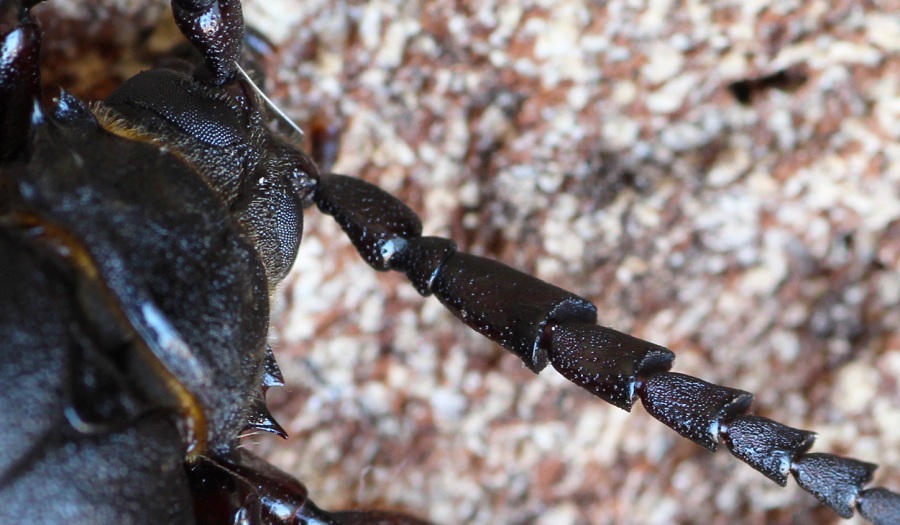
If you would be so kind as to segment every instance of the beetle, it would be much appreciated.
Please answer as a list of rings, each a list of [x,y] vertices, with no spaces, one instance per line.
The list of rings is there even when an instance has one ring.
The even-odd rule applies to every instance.
[[[616,308],[620,308],[619,306],[613,305],[610,311],[615,311]],[[574,284],[570,287],[576,289],[579,287]],[[309,474],[308,476],[304,476],[304,479],[309,479]],[[699,372],[697,372],[696,375],[703,375]],[[589,280],[585,279],[586,283]],[[508,371],[510,370],[505,370]],[[719,466],[718,464],[717,467]]]

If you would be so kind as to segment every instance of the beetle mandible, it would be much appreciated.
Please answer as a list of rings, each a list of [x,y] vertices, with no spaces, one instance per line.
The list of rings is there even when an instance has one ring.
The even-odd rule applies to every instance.
[[[582,124],[573,133],[576,133],[574,138],[564,134],[549,137],[550,153],[543,153],[543,161],[548,162],[552,153],[556,164],[549,168],[532,168],[533,166],[541,166],[531,157],[524,163],[529,170],[514,169],[517,165],[503,155],[506,141],[516,146],[512,148],[511,159],[522,159],[522,144],[531,145],[537,130],[552,135],[555,132],[548,124],[535,117],[548,115],[554,117],[546,120],[564,121],[567,117],[560,105],[552,104],[553,98],[567,92],[553,85],[543,86],[542,82],[535,82],[536,88],[527,83],[516,84],[516,89],[512,89],[509,83],[495,85],[493,91],[489,89],[482,90],[489,93],[480,100],[476,97],[468,108],[478,126],[467,138],[471,143],[462,153],[450,133],[438,135],[431,140],[438,140],[454,161],[468,166],[468,170],[458,169],[462,176],[466,171],[474,171],[481,177],[485,173],[499,173],[499,182],[488,184],[486,181],[479,181],[472,197],[472,186],[461,192],[467,199],[461,210],[454,212],[454,205],[450,205],[450,216],[461,216],[460,226],[450,236],[464,239],[471,244],[460,245],[469,251],[478,251],[486,242],[502,251],[495,256],[525,268],[533,269],[546,279],[566,285],[569,289],[584,290],[594,288],[596,291],[589,291],[588,296],[601,307],[601,323],[631,329],[633,327],[647,332],[639,332],[644,337],[660,341],[677,350],[680,357],[676,364],[676,370],[687,371],[698,376],[754,391],[758,396],[766,396],[766,390],[753,377],[736,382],[727,377],[734,368],[751,367],[765,358],[748,353],[744,363],[739,358],[735,364],[735,357],[727,352],[742,353],[747,346],[761,346],[764,353],[768,345],[784,349],[799,346],[806,353],[802,354],[802,362],[808,363],[810,370],[833,370],[836,377],[819,382],[821,392],[831,392],[844,387],[839,374],[848,365],[843,362],[854,356],[849,365],[861,356],[863,360],[874,360],[886,366],[890,361],[878,361],[878,356],[888,360],[892,348],[885,338],[890,333],[890,323],[886,318],[891,313],[878,302],[886,300],[890,306],[890,301],[875,294],[875,284],[896,273],[896,259],[892,259],[890,228],[878,238],[881,249],[876,258],[887,267],[875,270],[868,269],[869,259],[866,259],[866,245],[848,251],[857,257],[841,260],[838,252],[840,245],[827,244],[823,247],[800,234],[798,243],[812,254],[825,249],[824,254],[830,259],[809,268],[792,268],[797,273],[790,273],[777,283],[775,290],[782,294],[776,297],[781,302],[773,303],[794,306],[794,310],[781,306],[782,313],[772,303],[773,300],[751,287],[749,307],[746,303],[739,309],[732,307],[730,301],[735,301],[734,290],[718,295],[712,306],[700,304],[697,298],[706,294],[708,283],[699,277],[726,275],[732,280],[752,284],[762,280],[762,285],[766,285],[765,274],[758,271],[767,267],[746,253],[741,253],[738,246],[728,244],[718,237],[748,235],[740,230],[728,230],[727,228],[736,228],[736,224],[712,213],[721,210],[732,210],[726,206],[733,203],[725,198],[736,198],[736,194],[750,197],[751,209],[741,208],[738,200],[733,201],[737,205],[735,219],[748,220],[751,222],[758,217],[754,213],[764,214],[772,211],[768,207],[762,207],[762,210],[753,208],[754,195],[757,202],[760,196],[753,193],[759,191],[758,184],[772,183],[758,175],[758,167],[772,165],[769,171],[776,172],[789,162],[797,162],[797,158],[803,159],[803,148],[793,156],[781,151],[779,147],[772,147],[776,154],[752,151],[754,170],[738,171],[734,181],[727,181],[728,174],[720,171],[732,165],[722,159],[734,154],[748,130],[756,131],[764,126],[751,123],[737,130],[727,130],[725,138],[716,138],[725,142],[716,146],[722,150],[711,154],[712,159],[699,158],[698,150],[703,150],[710,143],[701,142],[678,152],[678,142],[692,138],[692,132],[705,129],[700,125],[679,127],[676,126],[678,123],[703,123],[703,118],[708,118],[709,106],[701,105],[702,91],[686,99],[687,107],[667,116],[664,124],[650,122],[640,128],[642,134],[650,133],[649,137],[642,135],[637,136],[646,140],[636,140],[637,151],[633,155],[620,153],[622,146],[614,143],[618,132],[610,134],[608,125],[604,128],[596,123],[607,120],[627,129],[629,122],[622,120],[620,111],[607,100],[616,100],[612,82],[600,83],[601,88],[594,92],[586,105],[591,111],[600,111],[601,108],[595,106],[603,100],[602,119],[587,110],[585,116],[592,125]],[[496,406],[499,400],[500,407],[510,404],[505,395],[518,400],[507,409],[517,412],[516,416],[527,416],[529,412],[539,413],[535,428],[536,435],[526,439],[523,425],[516,428],[516,419],[503,412],[495,423],[496,433],[482,431],[464,437],[470,440],[460,445],[466,455],[466,461],[457,461],[460,464],[473,463],[473,457],[487,463],[487,472],[506,472],[515,467],[511,463],[519,461],[532,478],[538,475],[561,477],[572,485],[559,490],[560,481],[548,485],[551,488],[541,487],[522,489],[524,475],[513,476],[518,486],[499,486],[488,478],[487,483],[482,483],[484,492],[501,500],[512,501],[511,508],[523,491],[534,496],[525,507],[512,510],[512,514],[489,514],[481,502],[467,508],[460,505],[459,512],[471,512],[470,514],[456,514],[458,521],[512,522],[535,519],[545,511],[544,519],[563,520],[567,518],[590,522],[606,519],[603,516],[613,515],[617,521],[650,522],[654,516],[641,514],[642,510],[637,502],[625,510],[611,509],[603,495],[617,494],[622,500],[647,501],[657,492],[665,493],[666,489],[680,494],[676,499],[691,501],[692,497],[706,500],[715,495],[721,498],[712,507],[723,507],[723,512],[728,512],[729,507],[738,509],[736,512],[741,512],[741,505],[751,505],[759,499],[772,496],[751,495],[737,504],[728,500],[729,490],[733,495],[735,489],[719,485],[742,471],[749,470],[726,457],[715,460],[714,465],[711,465],[705,476],[716,479],[716,492],[693,487],[689,491],[677,485],[673,487],[668,481],[657,481],[645,487],[636,488],[614,486],[622,483],[610,483],[613,487],[597,486],[598,482],[591,483],[591,492],[595,495],[593,502],[577,507],[575,518],[571,518],[573,506],[565,503],[577,494],[579,502],[587,490],[573,480],[568,470],[560,468],[561,460],[577,453],[567,452],[557,455],[553,449],[559,445],[558,439],[570,445],[570,440],[557,429],[566,426],[574,428],[580,423],[583,425],[598,425],[597,417],[604,425],[626,426],[622,431],[627,436],[639,435],[640,439],[634,438],[644,451],[644,447],[650,447],[650,452],[634,452],[635,444],[625,449],[625,456],[633,456],[638,463],[629,469],[629,466],[609,459],[615,452],[597,452],[602,446],[598,444],[581,453],[587,467],[575,465],[571,468],[584,468],[595,477],[601,477],[599,469],[604,466],[611,467],[611,472],[606,478],[623,480],[636,470],[640,470],[645,454],[657,454],[669,459],[664,459],[659,469],[664,473],[676,471],[681,480],[686,475],[681,469],[690,469],[690,464],[714,462],[708,459],[684,461],[682,457],[691,450],[688,443],[668,439],[662,428],[648,417],[645,433],[641,422],[632,422],[636,416],[618,420],[618,414],[602,412],[602,416],[598,416],[599,410],[594,399],[572,398],[571,390],[556,387],[552,392],[555,401],[548,401],[544,390],[546,386],[512,386],[518,394],[510,394],[504,391],[510,383],[497,374],[492,375],[486,386],[476,388],[470,407],[474,418],[479,417],[477,402],[491,401]],[[473,363],[459,357],[462,348],[441,349],[440,355],[448,359],[447,366],[439,367],[448,376],[440,379],[444,387],[437,398],[452,401],[446,404],[431,400],[428,395],[417,391],[410,396],[413,414],[422,407],[435,411],[439,420],[435,426],[440,431],[451,420],[462,417],[452,408],[458,404],[457,396],[449,395],[460,392],[472,393],[471,386],[465,387],[452,371],[460,367],[469,371],[466,377],[471,378],[474,372],[493,365],[495,355],[478,353],[491,351],[466,348],[467,351],[476,352]],[[698,237],[697,241],[681,245],[671,242],[677,248],[664,250],[667,241],[662,241],[663,247],[658,246],[653,238],[646,238],[670,227],[676,233],[673,239],[682,240],[677,234],[680,225],[684,233],[684,225],[678,222],[656,225],[656,221],[670,222],[673,210],[684,209],[680,213],[688,215],[701,213],[697,210],[699,204],[710,206],[713,212],[706,211],[705,218],[707,222],[699,231],[687,230]],[[787,105],[788,110],[794,108],[794,112],[801,116],[804,114],[798,109],[808,105],[811,108],[817,94],[800,90],[799,92],[784,93],[774,90],[762,95],[762,101],[757,101],[758,105],[742,111],[751,114],[757,112],[764,115],[777,112],[779,103]],[[602,239],[610,239],[607,245],[598,247],[597,251],[583,248],[581,251],[554,239],[554,233],[558,237],[561,224],[564,231],[568,231],[570,223],[573,230],[579,228],[594,232],[595,225],[603,221],[603,227],[624,229],[627,233],[601,233],[597,237]],[[340,407],[343,412],[350,412],[350,416],[363,422],[357,425],[362,428],[374,427],[382,433],[389,432],[389,423],[382,428],[373,423],[376,414],[379,418],[383,417],[381,404],[375,403],[377,396],[371,396],[375,400],[367,407],[363,400],[357,406],[344,398],[351,391],[341,392],[338,387],[333,387],[331,393],[338,392],[333,407]],[[427,170],[411,171],[412,180],[404,183],[413,186],[412,200],[416,201],[416,191],[425,195],[419,199],[428,204],[428,210],[439,209],[444,198],[429,189],[428,174],[434,171],[438,175],[447,177],[438,161]],[[371,180],[383,175],[378,173],[387,168],[386,164],[403,165],[402,144],[389,148],[364,147],[359,150],[376,150],[372,164],[363,164],[361,170]],[[380,132],[375,134],[376,140],[382,140],[381,137],[402,136],[402,130],[392,134],[391,129],[384,129],[388,124],[380,121],[376,125],[367,124],[365,117],[336,115],[350,123],[350,130],[341,141],[344,155],[355,148],[351,141],[354,139],[354,132],[358,134],[360,129]],[[492,217],[492,213],[512,210],[513,217],[525,216],[546,226],[520,227],[521,233],[498,233],[496,228],[483,226]],[[310,444],[303,446],[312,449],[304,455],[304,480],[314,482],[320,470],[314,463],[316,454],[329,460],[327,454],[322,454],[322,449],[314,449],[317,440],[311,435],[310,439],[305,438],[308,427],[303,424],[304,419],[294,426],[302,432],[299,441]],[[308,368],[326,361],[329,366],[320,366],[324,373],[331,373],[340,387],[341,371],[328,369],[343,364],[330,361],[327,346],[324,354],[300,362],[302,365],[297,367],[308,377],[298,376],[295,380],[317,385],[317,389],[322,387],[309,379]],[[710,107],[742,110],[734,100],[722,100],[729,95],[724,85],[735,77],[712,76],[713,79],[703,86],[710,90],[718,86],[718,91],[712,91],[715,104]],[[760,397],[754,407],[758,413],[759,410],[772,410],[764,413],[780,420],[785,420],[784,414],[777,410],[779,394],[769,394],[770,398]],[[377,493],[379,485],[392,485],[395,482],[384,479],[384,474],[373,471],[365,474],[368,478],[363,479],[366,489],[361,493],[366,497],[373,489]],[[711,355],[699,363],[686,363],[682,350],[693,346],[711,348]],[[379,357],[382,367],[403,365],[407,361],[414,363],[414,357],[402,357],[413,354],[413,349],[400,352],[400,356]],[[379,386],[384,380],[377,375],[369,376],[363,371],[363,385],[359,392],[372,394],[380,393]],[[689,317],[690,323],[711,323],[705,332],[687,322],[674,323],[669,319],[676,318],[680,320],[686,316],[679,315],[677,307],[671,307],[672,302],[683,308],[690,306],[693,318]],[[675,514],[660,517],[656,514],[656,519],[691,522],[701,518],[689,518],[694,505],[690,503],[684,509],[672,511]],[[461,39],[459,27],[480,27],[474,22],[472,25],[450,20],[446,24],[432,23],[431,29],[440,37],[442,34],[433,28],[444,26],[451,30],[451,36]],[[391,74],[392,81],[415,83],[417,78],[407,70],[405,77],[400,64],[392,66],[399,70],[398,74],[391,70],[391,65],[379,64]],[[342,102],[351,108],[354,91],[363,91],[361,99],[365,102],[369,87],[364,82],[353,83],[351,79],[350,86],[357,86],[341,96],[348,97],[349,102]],[[422,112],[433,106],[424,94],[420,99],[400,100],[400,107],[409,104],[416,106],[416,111]],[[513,374],[513,377],[524,381],[530,373],[517,370],[515,365],[499,365],[503,375]],[[557,416],[567,424],[554,424],[555,419],[548,422],[542,418],[546,417],[546,412],[558,404],[563,409],[563,416]],[[544,446],[529,450],[520,450],[515,456],[506,450],[504,446],[528,447],[527,442],[536,437]],[[340,459],[352,473],[355,468],[358,476],[362,458],[354,459],[352,450],[343,452],[352,456]],[[833,75],[832,64],[813,69],[812,80],[805,85],[815,84],[826,73]],[[856,224],[853,217],[829,216],[825,223],[835,223],[838,231],[847,224]],[[642,86],[647,81],[639,78],[637,82],[638,87],[645,87],[650,95],[669,85],[663,80],[649,86]],[[729,329],[722,327],[723,317],[736,323],[744,323],[748,326],[741,330],[733,329],[739,335],[736,339]],[[565,167],[573,164],[558,165],[566,160],[566,155],[592,161],[581,167]],[[812,282],[811,289],[805,293],[799,293],[800,297],[790,296],[790,293],[799,294],[791,289],[797,282]],[[585,275],[577,276],[580,263],[574,259],[584,258],[585,261],[594,261],[596,267],[588,269]],[[822,432],[821,422],[806,424],[806,419],[790,420],[792,424]],[[800,375],[814,375],[795,368],[785,372],[784,382],[789,383]],[[523,203],[520,188],[517,185],[529,188],[529,193],[535,194],[535,203]],[[861,224],[858,229],[863,243],[872,235],[870,229],[875,227],[869,224]],[[648,142],[657,141],[663,144],[650,156],[640,153],[641,149],[648,147]],[[831,352],[831,360],[817,365],[815,360],[825,346]],[[384,40],[401,29],[396,29],[393,24],[382,21]],[[371,352],[373,340],[379,341],[375,336],[363,334],[363,344],[359,345]],[[697,179],[699,171],[703,176],[709,171],[726,179],[725,183],[715,178],[710,181]],[[521,39],[527,39],[528,31],[513,32],[511,44],[521,43]],[[396,171],[389,173],[385,177],[387,187],[398,186]],[[815,144],[818,137],[827,135],[830,130],[813,128],[811,144]],[[505,203],[505,205],[485,205],[487,211],[478,211],[477,203],[489,200]],[[863,330],[862,334],[857,332],[863,328],[854,323],[859,323],[859,317],[866,313],[865,325],[871,327],[872,334]],[[536,32],[542,18],[531,16],[532,22],[522,25]],[[475,56],[480,56],[478,49],[470,50],[452,38],[450,43]],[[863,373],[864,378],[870,377],[859,366],[851,366],[844,375]],[[786,312],[788,315],[801,316],[798,329],[796,326],[797,319],[780,321],[779,314]],[[673,174],[662,177],[662,162],[671,163]],[[327,408],[329,397],[327,395],[310,396],[317,403],[326,402],[326,414],[330,413]],[[441,212],[437,218],[426,217],[436,223],[432,231],[446,223]],[[842,110],[855,118],[857,110],[848,102],[848,108],[837,108],[839,115]],[[576,147],[563,148],[558,145],[562,139],[575,140]],[[425,163],[431,154],[427,147],[415,157]],[[342,479],[353,481],[349,494],[352,497],[356,490],[356,477],[351,474]],[[555,179],[551,176],[539,179],[542,173],[565,172],[566,176]],[[380,158],[385,149],[401,152],[393,154],[402,158]],[[776,358],[768,358],[770,363],[774,359],[776,366],[785,367],[782,360],[786,358],[775,352]],[[474,338],[460,337],[467,347],[474,347],[478,344]],[[797,265],[808,263],[801,256],[797,262],[797,256],[792,253],[788,260]],[[426,47],[410,36],[410,48],[414,50]],[[384,321],[391,330],[404,334],[402,325],[390,328],[390,323],[399,323],[400,321]],[[639,60],[652,54],[648,51],[641,53],[640,45],[634,47]],[[663,443],[656,447],[664,447],[664,451],[653,450],[653,434]],[[523,96],[522,85],[535,89],[530,98]],[[326,325],[332,331],[345,330],[352,322],[337,326]],[[598,180],[600,167],[613,173],[603,173],[611,179]],[[438,62],[436,65],[453,71],[454,63]],[[479,439],[495,445],[483,451],[478,442]],[[597,137],[600,128],[608,130],[602,141],[590,138]],[[803,301],[810,301],[809,313],[794,305],[803,304]],[[630,249],[625,251],[615,241],[624,238]],[[854,346],[847,350],[847,343],[865,342],[862,350]],[[293,51],[303,50],[300,44],[307,42],[301,35]],[[299,58],[286,58],[289,65],[300,66]],[[385,492],[409,493],[411,491],[395,487]],[[863,189],[867,188],[862,177],[853,188]],[[789,519],[776,517],[780,515],[770,513],[766,515],[768,523],[774,519]],[[804,188],[802,174],[791,179]],[[664,134],[665,129],[656,126],[676,126],[676,130]],[[577,136],[591,127],[599,129],[590,131],[595,135]],[[881,173],[890,174],[893,166],[888,162]],[[654,70],[649,66],[641,72],[651,77]],[[460,95],[450,96],[451,108],[454,102],[458,104]],[[822,280],[830,284],[832,289],[821,290]],[[706,309],[724,311],[717,316],[707,313]],[[444,468],[453,467],[454,460],[441,463]],[[365,61],[365,46],[356,60]],[[878,398],[890,400],[890,393],[880,393]],[[668,200],[654,201],[654,195],[663,195]],[[786,198],[779,203],[795,206],[794,202]],[[428,345],[415,351],[434,352]],[[510,136],[509,121],[513,122],[515,135]],[[561,187],[569,191],[556,194],[552,190]],[[636,320],[638,313],[648,315],[643,321]],[[583,201],[566,197],[572,195],[584,196]],[[324,45],[319,48],[319,53],[325,54],[329,51]],[[515,110],[514,117],[505,116],[503,112]],[[863,300],[853,299],[852,295],[863,293]],[[650,104],[639,98],[631,104]],[[763,237],[751,231],[750,240]],[[303,335],[290,336],[290,328],[285,338],[296,339]],[[369,20],[371,13],[361,15],[360,20]],[[500,132],[490,127],[500,121]],[[826,410],[816,407],[806,407],[807,411]],[[443,441],[434,448],[444,452]],[[344,160],[344,166],[353,166],[354,161]],[[888,379],[877,379],[882,385],[890,383]],[[415,497],[407,495],[401,501],[415,500]],[[689,258],[687,263],[678,263],[678,258]],[[790,102],[794,97],[800,97],[793,107]],[[541,154],[536,149],[532,153],[540,160]],[[476,69],[470,74],[477,78],[480,71]],[[734,159],[739,167],[746,160]],[[376,457],[376,468],[378,461],[385,462],[390,460]],[[480,217],[482,225],[472,219],[473,216]],[[428,373],[429,364],[419,365]],[[414,365],[411,373],[422,373]],[[850,407],[851,416],[860,409]],[[700,192],[698,197],[691,198],[691,192]],[[591,149],[590,144],[607,144]],[[557,24],[565,26],[565,16],[558,15],[564,21]],[[517,254],[512,249],[525,250],[525,253]],[[455,477],[455,472],[446,474],[445,478]],[[441,485],[430,485],[429,488],[434,491]],[[655,500],[665,502],[666,494]],[[690,64],[694,68],[703,66],[695,62]],[[317,86],[311,86],[310,92],[317,92]],[[401,122],[403,114],[393,115]],[[426,310],[427,315],[434,316],[433,310]],[[534,402],[534,398],[542,399],[543,404]],[[724,292],[728,291],[724,284],[719,284]],[[590,483],[590,475],[581,482]],[[416,144],[412,139],[405,140],[408,144]],[[887,217],[887,226],[891,224],[891,216]],[[695,331],[698,339],[690,340]],[[704,510],[704,516],[715,510]],[[762,492],[767,488],[757,483]],[[762,137],[762,140],[773,140],[772,137]],[[853,439],[843,446],[852,446]],[[863,456],[876,461],[878,457]],[[542,243],[541,239],[547,237],[547,243]],[[402,321],[405,317],[391,317]],[[701,135],[701,140],[712,140]],[[371,308],[372,300],[365,302]],[[768,388],[785,388],[785,385]],[[371,454],[371,451],[361,451],[364,454]],[[610,164],[619,169],[609,169]],[[824,394],[817,394],[820,401]],[[856,84],[848,84],[848,87],[856,87]],[[429,120],[426,112],[423,120]],[[704,291],[698,294],[698,286]],[[436,520],[441,514],[433,514]],[[339,100],[334,106],[341,107]],[[735,339],[744,341],[739,345]],[[336,39],[332,32],[329,38]],[[886,194],[891,195],[890,186]],[[429,320],[428,324],[439,324]],[[825,396],[826,402],[832,394]],[[822,450],[822,446],[817,446],[816,450]],[[317,337],[326,335],[318,332]],[[383,15],[386,21],[390,15]],[[435,37],[441,43],[448,43]],[[547,106],[541,106],[539,103],[547,103]],[[387,110],[389,114],[397,109]],[[852,194],[848,193],[846,197],[850,199]],[[641,208],[641,201],[647,204]],[[809,394],[816,400],[816,394]],[[651,115],[658,118],[660,113]],[[767,404],[764,399],[772,399]],[[312,493],[322,493],[322,489]],[[545,59],[545,62],[552,62],[551,59]],[[746,190],[749,195],[740,193]],[[578,15],[579,13],[569,13],[569,15]],[[459,50],[450,46],[454,52]],[[611,50],[602,51],[603,53],[612,52]],[[878,192],[868,190],[869,194]],[[680,296],[674,292],[679,289]],[[331,352],[335,351],[335,346],[332,346]],[[335,42],[326,40],[330,45]],[[307,24],[315,28],[316,24]],[[434,91],[440,91],[439,88],[433,88]],[[452,123],[452,117],[446,119]],[[423,189],[416,190],[415,185]],[[741,213],[750,213],[749,217]],[[753,325],[765,326],[765,329]],[[459,392],[454,392],[453,389],[458,388]],[[491,392],[494,396],[485,396]],[[767,408],[761,408],[762,405],[768,405]],[[480,417],[485,419],[483,411]],[[399,20],[406,20],[398,15]],[[427,85],[424,93],[428,94]],[[697,104],[698,109],[690,104]],[[780,135],[777,140],[784,140]],[[322,224],[327,228],[327,221]],[[486,248],[485,253],[492,253]],[[575,252],[579,257],[572,257]],[[848,317],[847,308],[851,309]],[[319,345],[306,343],[315,347]],[[665,56],[665,48],[661,52]],[[866,348],[874,349],[866,352]],[[335,424],[339,430],[341,425]],[[615,514],[616,512],[624,512],[623,514]],[[831,284],[833,279],[837,284]],[[663,301],[668,301],[665,307]],[[773,313],[764,312],[775,310]],[[669,495],[668,500],[674,499]]]

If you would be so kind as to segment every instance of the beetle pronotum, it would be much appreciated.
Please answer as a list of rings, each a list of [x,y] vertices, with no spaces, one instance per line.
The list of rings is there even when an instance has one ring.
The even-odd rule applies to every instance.
[[[733,7],[570,3],[503,4],[403,3],[246,2],[247,21],[281,44],[272,91],[303,126],[315,117],[338,128],[341,146],[336,166],[393,191],[422,213],[427,231],[455,237],[466,250],[495,257],[591,298],[599,307],[602,322],[673,348],[678,370],[757,393],[755,411],[820,434],[816,447],[880,463],[879,485],[898,487],[897,380],[900,370],[896,332],[900,260],[896,18],[884,7],[809,2],[794,6]],[[272,459],[301,476],[324,507],[377,501],[401,505],[442,522],[515,523],[821,523],[838,519],[794,486],[782,490],[724,453],[711,456],[638,411],[630,416],[583,393],[549,371],[536,378],[498,348],[460,327],[431,300],[421,301],[399,278],[376,275],[362,265],[332,222],[309,216],[298,275],[285,289],[292,300],[280,319],[280,360],[294,395],[277,416],[292,436],[292,445],[272,444]],[[736,102],[728,84],[763,77],[784,69],[807,77],[799,86],[758,90],[748,106]]]

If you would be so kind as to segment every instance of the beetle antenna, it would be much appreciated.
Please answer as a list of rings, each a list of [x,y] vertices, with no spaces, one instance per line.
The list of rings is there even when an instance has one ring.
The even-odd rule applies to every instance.
[[[275,114],[284,121],[302,137],[305,135],[302,129],[279,108],[275,104],[254,82],[246,71],[236,62],[235,63],[238,71],[241,75],[249,84],[252,88],[263,100]]]

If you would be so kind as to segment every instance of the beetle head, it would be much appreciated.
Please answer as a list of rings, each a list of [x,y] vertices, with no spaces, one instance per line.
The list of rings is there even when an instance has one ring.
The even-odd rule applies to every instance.
[[[294,261],[302,233],[302,208],[308,203],[317,178],[317,168],[311,159],[296,146],[267,128],[258,101],[249,84],[240,78],[221,86],[199,81],[182,69],[166,67],[143,72],[131,78],[110,95],[96,112],[106,129],[129,138],[151,142],[189,164],[220,197],[255,245],[265,266],[271,288],[282,279]]]

